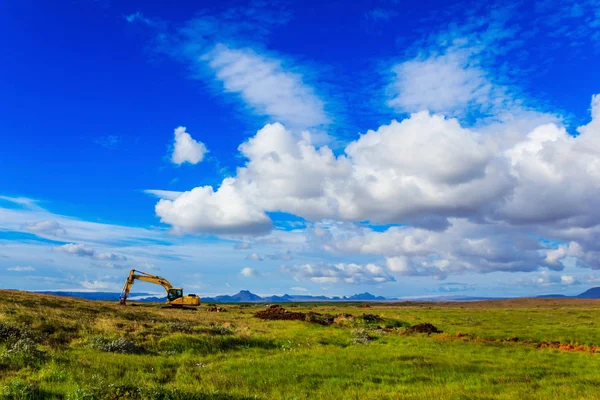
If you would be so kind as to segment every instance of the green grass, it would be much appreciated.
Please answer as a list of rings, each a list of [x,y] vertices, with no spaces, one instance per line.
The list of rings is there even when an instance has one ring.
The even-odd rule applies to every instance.
[[[600,301],[550,299],[444,304],[423,303],[373,304],[368,309],[359,304],[300,304],[292,311],[355,315],[328,326],[299,321],[264,321],[252,316],[265,305],[225,305],[227,313],[209,313],[203,304],[197,312],[163,309],[153,305],[127,306],[0,290],[0,399],[400,399],[600,399],[600,353],[539,349],[534,343],[543,341],[591,345],[600,345]],[[445,333],[430,335],[401,335],[406,326],[430,322]],[[362,320],[362,314],[372,314],[383,318],[375,322]],[[491,341],[515,337],[533,343]],[[470,335],[460,339],[457,333]]]

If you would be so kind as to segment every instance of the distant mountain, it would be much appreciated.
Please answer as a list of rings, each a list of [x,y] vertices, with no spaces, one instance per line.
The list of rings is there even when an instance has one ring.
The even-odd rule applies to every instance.
[[[336,297],[285,294],[281,296],[273,295],[275,296],[262,297],[252,293],[247,290],[243,290],[233,296],[227,295],[212,297],[202,298],[201,301],[207,303],[227,303],[250,302],[282,303],[293,302],[318,302],[341,301],[382,301],[389,300],[381,296],[375,296],[369,293],[358,294],[348,297]]]
[[[37,293],[57,296],[72,297],[90,300],[109,301],[118,301],[121,293],[109,292],[85,292],[63,291],[42,291]],[[129,297],[143,297],[154,296],[149,293],[131,293]]]
[[[594,287],[578,295],[574,296],[568,296],[560,294],[556,294],[542,295],[536,297],[538,298],[571,298],[594,299],[600,299],[600,287]]]
[[[353,300],[372,301],[377,301],[386,300],[386,298],[381,296],[375,296],[367,292],[360,294],[356,294],[347,298],[349,300]]]
[[[594,299],[600,298],[600,287],[594,287],[584,292],[577,296],[576,295],[577,298]]]

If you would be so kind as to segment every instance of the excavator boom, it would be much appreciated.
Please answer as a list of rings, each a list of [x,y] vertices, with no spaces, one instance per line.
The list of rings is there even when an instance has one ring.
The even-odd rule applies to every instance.
[[[135,281],[138,280],[155,284],[160,285],[165,289],[167,296],[166,304],[173,307],[184,307],[189,306],[194,307],[200,305],[200,298],[194,294],[183,296],[183,288],[174,288],[168,280],[159,276],[153,275],[145,272],[132,269],[123,287],[120,297],[120,304],[125,305],[132,286]]]

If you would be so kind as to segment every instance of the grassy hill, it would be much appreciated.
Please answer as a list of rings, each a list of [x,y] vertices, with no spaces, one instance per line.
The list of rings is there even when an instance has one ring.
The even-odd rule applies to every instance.
[[[463,303],[404,303],[342,304],[338,303],[286,305],[291,313],[283,313],[285,320],[266,320],[255,318],[253,314],[266,308],[262,304],[222,305],[227,312],[209,312],[206,304],[197,311],[171,310],[150,303],[124,307],[112,302],[91,301],[11,291],[0,291],[0,398],[7,399],[381,399],[599,399],[600,375],[600,319],[600,301],[580,299],[532,299]],[[413,333],[425,323],[432,324],[444,333]]]

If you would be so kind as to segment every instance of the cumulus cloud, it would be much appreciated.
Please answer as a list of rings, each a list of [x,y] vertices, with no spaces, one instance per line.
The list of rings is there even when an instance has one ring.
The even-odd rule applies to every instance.
[[[449,228],[442,230],[431,230],[409,226],[391,227],[383,231],[377,231],[367,228],[347,228],[338,224],[317,224],[307,232],[308,242],[312,247],[329,252],[348,255],[356,254],[386,257],[386,268],[395,274],[410,276],[432,276],[442,279],[452,274],[470,273],[486,273],[496,271],[515,272],[520,271],[525,272],[535,270],[542,266],[563,269],[562,265],[545,265],[541,244],[527,235],[512,228],[495,225],[473,223],[463,219],[451,219]]]
[[[561,244],[555,249],[548,251],[546,254],[545,262],[550,265],[555,266],[559,266],[561,260],[569,256],[576,257],[580,257],[584,255],[581,247],[577,242],[572,242],[568,244]]]
[[[8,271],[21,272],[32,272],[36,270],[36,269],[30,266],[14,266],[16,267],[11,267],[7,268]]]
[[[240,272],[241,275],[247,278],[258,277],[262,275],[257,271],[257,270],[253,268],[245,267]]]
[[[62,235],[66,234],[66,230],[56,221],[50,220],[40,221],[25,225],[25,229],[33,232],[52,235]]]
[[[240,250],[251,249],[252,247],[252,245],[250,243],[246,242],[239,242],[241,243],[237,243],[232,247],[236,250]]]
[[[263,235],[273,227],[267,212],[291,213],[311,221],[330,219],[342,221],[405,225],[407,229],[392,229],[380,236],[373,232],[353,241],[365,240],[362,247],[345,240],[323,245],[334,251],[356,251],[385,257],[385,268],[398,274],[446,276],[455,272],[530,271],[543,267],[560,270],[565,259],[574,258],[581,267],[600,268],[600,246],[595,244],[600,236],[600,210],[597,206],[600,184],[600,97],[592,97],[592,122],[578,128],[579,136],[570,135],[560,123],[539,123],[553,119],[534,114],[515,122],[513,114],[527,112],[507,88],[493,83],[473,54],[477,45],[457,45],[437,53],[421,55],[396,66],[395,96],[391,103],[403,111],[415,111],[410,117],[381,126],[348,143],[340,155],[325,146],[315,146],[309,132],[299,134],[278,123],[267,124],[238,148],[246,161],[233,177],[226,178],[216,190],[209,186],[201,186],[180,194],[165,196],[156,204],[156,212],[163,222],[182,232],[199,233]],[[222,46],[207,56],[207,61],[228,90],[241,94],[247,101],[277,119],[285,120],[286,112],[275,107],[260,89],[265,81],[280,82],[279,68],[255,54]],[[512,114],[512,121],[468,129],[456,119],[419,110],[423,108],[460,117],[460,110],[474,110],[506,122],[506,113]],[[292,93],[301,93],[300,78],[281,79]],[[265,74],[258,87],[246,72],[253,67]],[[426,249],[419,253],[398,245],[412,240]],[[377,254],[378,242],[396,243],[394,249],[384,248]],[[546,247],[533,237],[550,239],[559,245]],[[293,96],[282,102],[292,104]],[[393,241],[398,236],[403,242]]]
[[[297,281],[308,280],[320,284],[335,284],[339,283],[350,284],[377,284],[396,280],[383,268],[374,264],[359,265],[357,264],[346,264],[342,263],[334,264],[328,264],[323,263],[319,264],[307,264],[292,266],[282,266],[281,269],[292,276]]]
[[[263,258],[259,255],[256,253],[252,253],[248,255],[247,255],[245,259],[247,260],[258,261],[263,261]]]
[[[61,252],[78,256],[83,257],[92,257],[96,254],[94,249],[88,248],[82,244],[78,244],[71,243],[52,248],[54,251]]]
[[[574,276],[570,275],[561,275],[561,284],[566,285],[572,285],[577,284],[579,283]]]
[[[257,234],[263,234],[271,231],[272,223],[264,210],[255,203],[255,199],[247,198],[239,192],[237,180],[233,178],[227,178],[222,183],[219,189],[215,192],[211,186],[198,187],[183,193],[174,200],[162,199],[158,202],[155,208],[156,214],[161,218],[161,222],[171,225],[183,232],[210,233]]]
[[[283,211],[311,220],[367,221],[385,224],[404,224],[405,228],[392,228],[382,235],[371,233],[366,236],[362,247],[351,241],[324,245],[332,248],[386,256],[386,267],[400,274],[446,276],[450,273],[506,271],[532,271],[542,266],[557,270],[562,269],[561,259],[575,256],[581,266],[600,269],[600,249],[592,238],[600,238],[600,210],[596,205],[600,190],[600,100],[594,96],[592,103],[592,122],[578,129],[580,136],[574,137],[557,124],[545,124],[519,135],[511,134],[484,135],[473,129],[463,128],[457,120],[421,112],[366,133],[347,145],[342,155],[336,156],[327,146],[317,147],[311,143],[309,133],[299,138],[279,124],[269,124],[238,148],[247,161],[234,178],[227,178],[215,193],[211,187],[200,187],[184,193],[171,202],[162,199],[157,206],[157,213],[166,222],[188,231],[264,233],[270,226],[266,211]],[[566,247],[549,248],[541,245],[532,235],[570,244]],[[217,221],[212,216],[219,214],[225,216]]]
[[[546,287],[563,287],[567,286],[578,285],[581,283],[575,276],[568,274],[563,274],[563,275],[552,273],[548,271],[543,271],[532,277],[523,278],[518,281],[518,283],[531,286]]]
[[[482,143],[477,135],[460,127],[459,122],[426,113],[418,113],[406,120],[381,127],[378,131],[370,131],[346,147],[345,154],[338,157],[326,146],[318,148],[311,144],[309,133],[299,139],[280,124],[268,124],[253,137],[240,146],[240,151],[248,160],[245,167],[239,168],[236,178],[226,178],[216,192],[210,187],[199,187],[183,194],[173,201],[161,200],[155,209],[163,221],[187,231],[263,233],[271,227],[266,211],[283,211],[311,219],[330,218],[353,221],[358,220],[386,223],[417,223],[444,225],[446,217],[456,215],[470,215],[506,194],[510,188],[511,178],[500,162],[494,157],[493,146]],[[223,217],[215,220],[215,214]]]
[[[201,142],[194,140],[189,133],[187,133],[185,127],[180,126],[174,130],[174,145],[171,159],[174,164],[180,165],[185,162],[196,164],[202,161],[207,150],[206,146]]]

